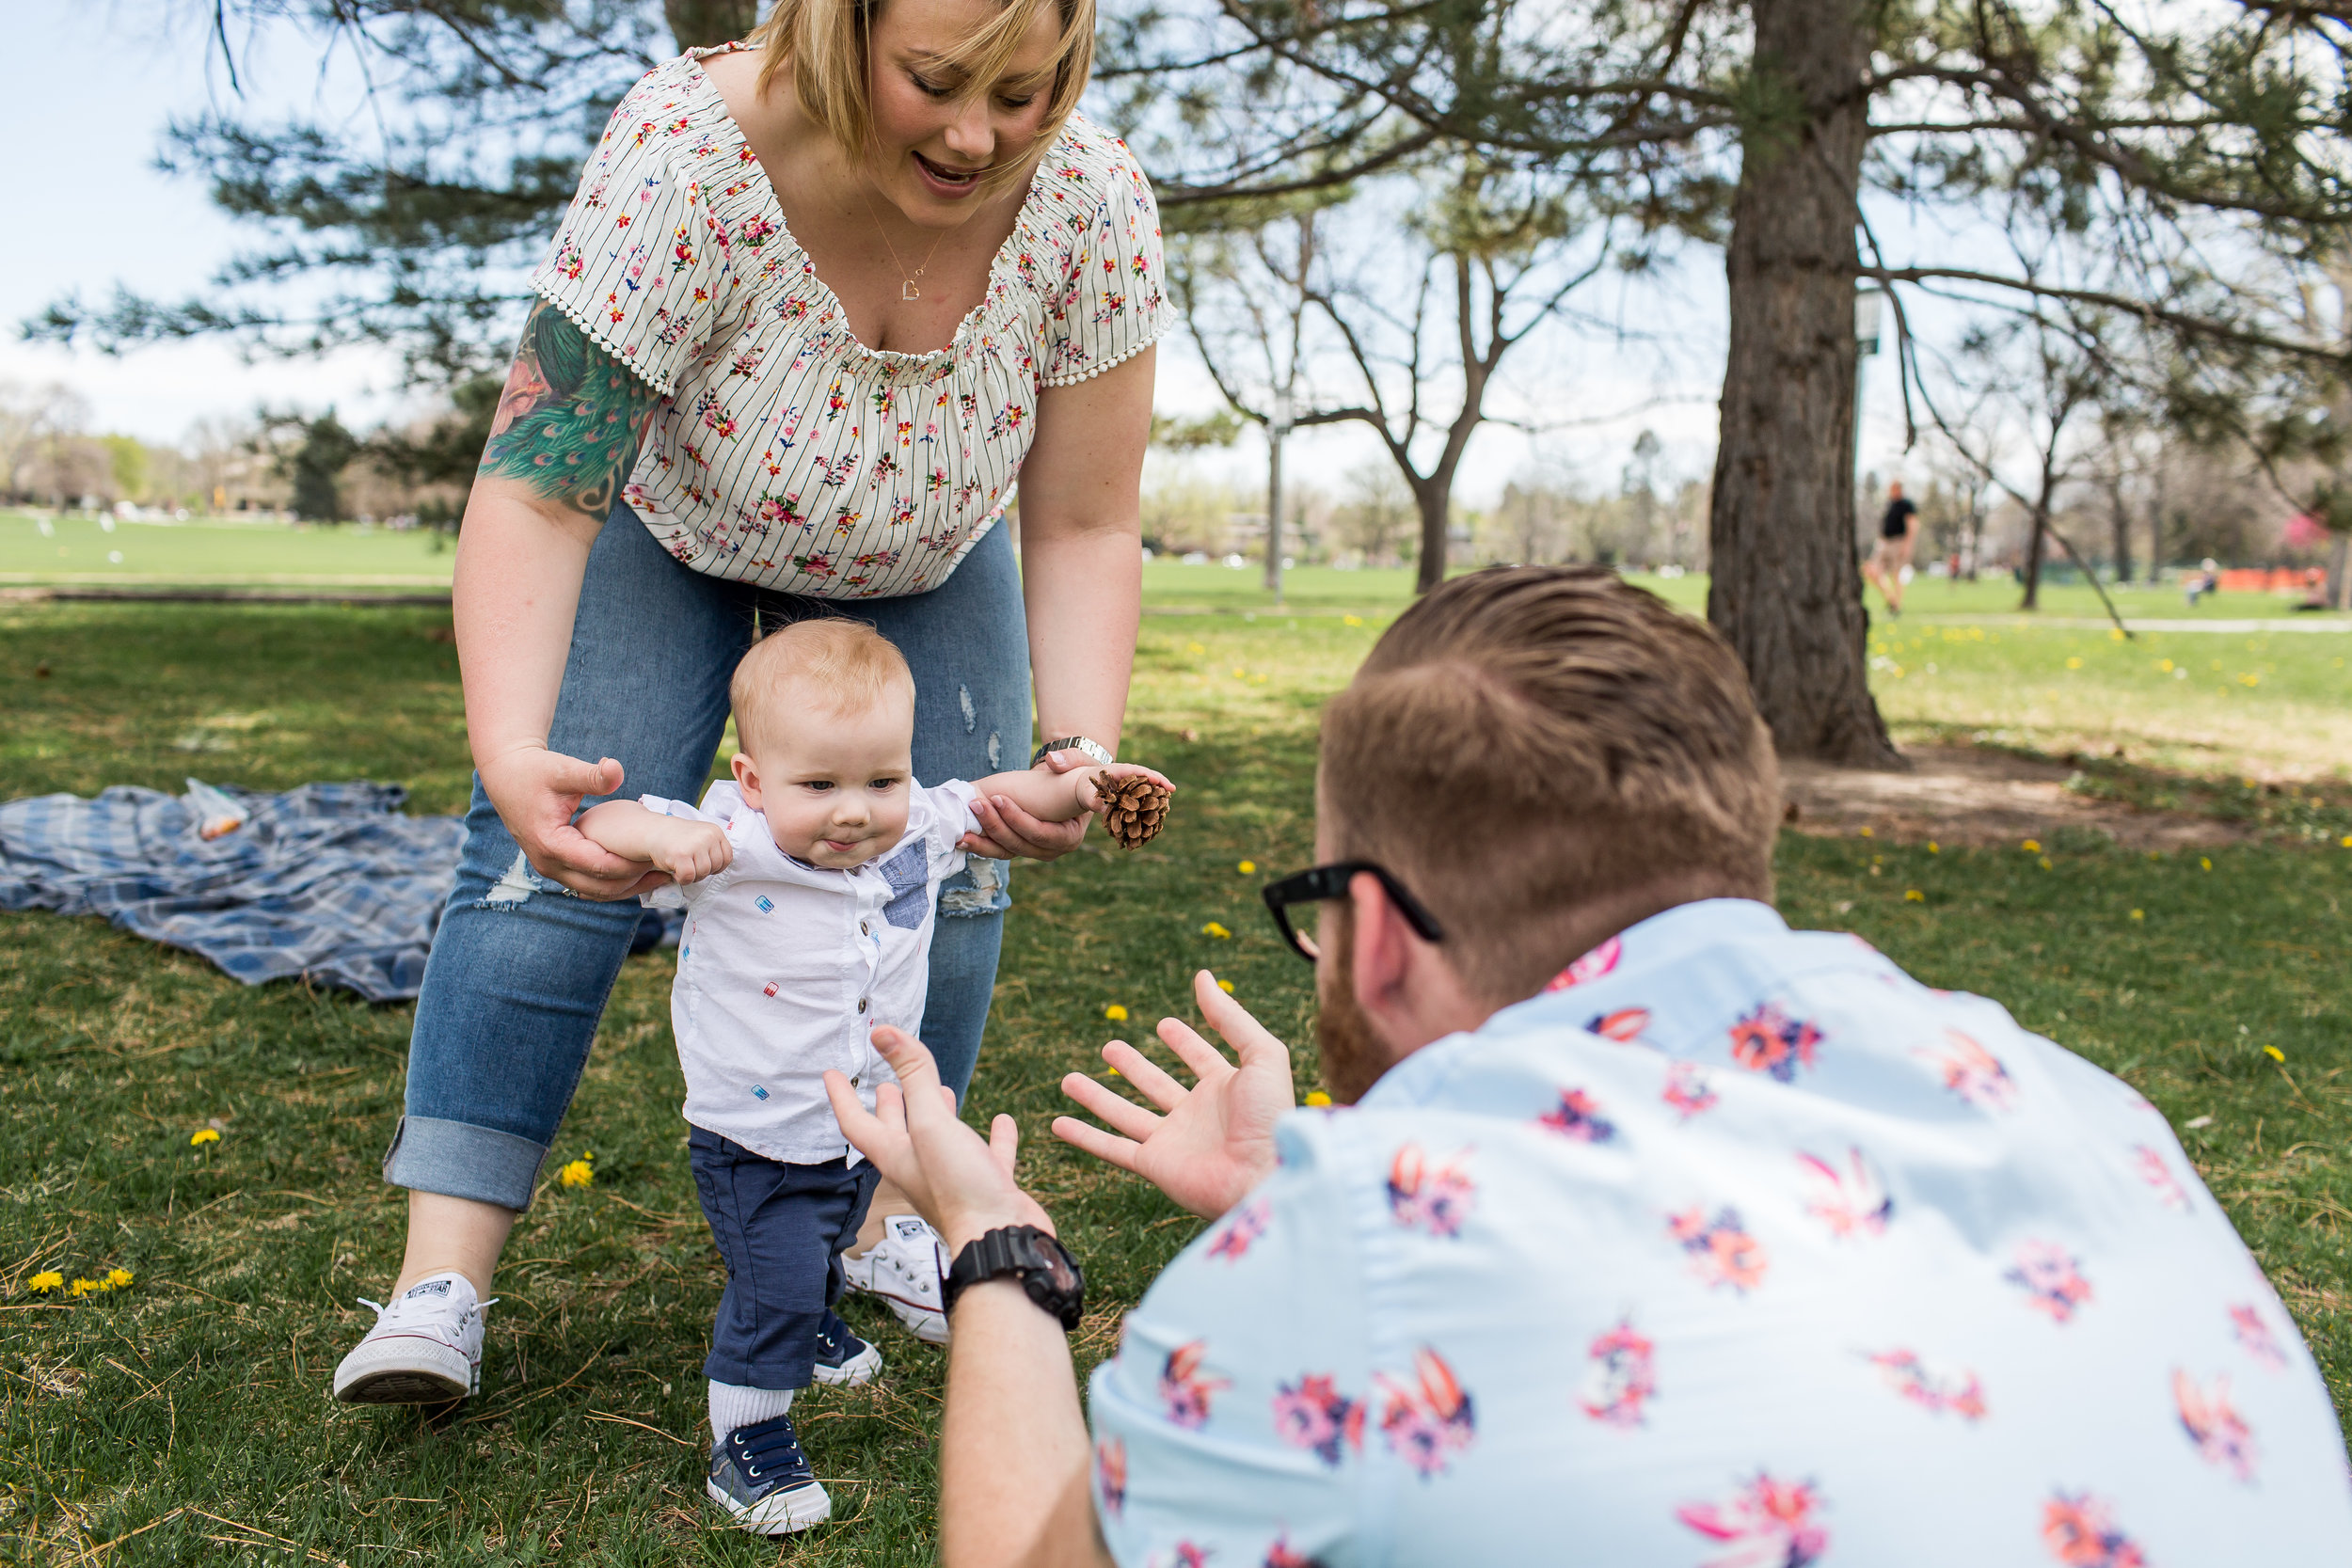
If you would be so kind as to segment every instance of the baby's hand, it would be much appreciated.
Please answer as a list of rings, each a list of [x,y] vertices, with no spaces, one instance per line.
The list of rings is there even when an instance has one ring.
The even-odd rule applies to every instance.
[[[1077,800],[1085,812],[1097,813],[1103,809],[1103,792],[1096,786],[1099,778],[1121,779],[1139,776],[1151,780],[1172,792],[1176,786],[1164,775],[1153,769],[1136,764],[1116,763],[1078,772],[1071,776],[1077,781]]]
[[[723,828],[711,823],[664,817],[660,830],[648,846],[651,863],[682,886],[719,873],[732,863],[732,847]]]

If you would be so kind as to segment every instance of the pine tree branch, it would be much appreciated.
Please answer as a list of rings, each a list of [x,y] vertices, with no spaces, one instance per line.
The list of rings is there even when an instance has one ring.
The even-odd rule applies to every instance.
[[[2033,296],[2115,310],[2140,320],[2158,322],[2187,337],[2205,339],[2342,366],[2351,362],[2344,351],[2313,343],[2296,341],[2103,291],[2075,289],[2041,283],[2029,278],[1959,268],[1864,266],[1857,269],[1858,276],[1889,283],[1951,281],[1975,283]]]

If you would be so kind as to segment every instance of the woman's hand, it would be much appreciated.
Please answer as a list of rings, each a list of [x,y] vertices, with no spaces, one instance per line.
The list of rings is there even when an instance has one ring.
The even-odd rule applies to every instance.
[[[668,882],[667,875],[605,850],[578,831],[572,820],[585,796],[610,794],[621,787],[625,770],[611,757],[593,764],[539,747],[514,749],[477,765],[484,789],[531,865],[540,874],[586,897],[610,901],[632,896]]]
[[[835,1069],[823,1073],[826,1092],[845,1137],[908,1197],[945,1240],[950,1258],[988,1230],[1025,1224],[1056,1234],[1050,1217],[1013,1180],[1018,1128],[1010,1116],[994,1117],[987,1141],[959,1119],[954,1093],[940,1082],[934,1058],[921,1043],[901,1030],[883,1025],[872,1031],[871,1042],[892,1068],[899,1082],[877,1086],[875,1111],[868,1113],[844,1075]]]
[[[1041,861],[1051,861],[1077,847],[1085,836],[1089,818],[1083,815],[1068,822],[1049,822],[1033,816],[1006,795],[975,798],[972,808],[984,832],[964,834],[959,846],[969,852],[993,859],[1026,858]],[[1036,767],[1058,775],[1097,765],[1073,749],[1047,753]]]
[[[1155,1115],[1088,1076],[1073,1072],[1061,1082],[1065,1094],[1116,1131],[1110,1133],[1073,1117],[1058,1117],[1051,1126],[1056,1137],[1149,1180],[1180,1206],[1206,1219],[1227,1212],[1275,1166],[1274,1124],[1295,1105],[1289,1051],[1202,971],[1196,977],[1196,993],[1203,1017],[1240,1055],[1238,1068],[1192,1029],[1173,1018],[1161,1021],[1158,1036],[1195,1072],[1198,1084],[1189,1090],[1127,1043],[1112,1041],[1101,1053],[1107,1063],[1166,1114]]]

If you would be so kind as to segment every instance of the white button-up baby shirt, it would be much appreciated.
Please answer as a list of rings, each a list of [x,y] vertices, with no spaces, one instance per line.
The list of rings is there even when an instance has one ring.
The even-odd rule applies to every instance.
[[[966,863],[958,840],[978,826],[971,807],[976,789],[964,781],[912,789],[908,829],[895,847],[852,870],[819,868],[779,849],[762,813],[746,805],[738,784],[724,780],[709,786],[699,808],[654,796],[640,798],[648,811],[719,824],[733,846],[733,862],[713,877],[644,895],[645,904],[686,911],[672,1003],[674,1029],[687,1086],[684,1119],[775,1161],[804,1165],[860,1156],[847,1145],[825,1096],[821,1076],[828,1069],[844,1072],[870,1110],[877,1085],[896,1078],[869,1040],[879,1023],[917,1032],[924,1012],[937,888]]]

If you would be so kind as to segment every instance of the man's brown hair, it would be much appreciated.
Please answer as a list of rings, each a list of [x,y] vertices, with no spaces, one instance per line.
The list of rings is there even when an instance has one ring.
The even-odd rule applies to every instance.
[[[739,662],[729,688],[740,748],[756,757],[758,744],[778,735],[778,729],[795,711],[845,714],[874,705],[896,687],[913,692],[912,673],[900,651],[868,624],[844,618],[820,616],[790,623],[760,639]]]
[[[1444,932],[1443,953],[1474,996],[1498,1005],[1528,997],[1594,942],[1664,908],[1705,896],[1771,897],[1771,855],[1782,807],[1775,757],[1737,657],[1713,628],[1600,567],[1494,568],[1456,578],[1429,593],[1391,626],[1349,686],[1326,709],[1321,736],[1319,806],[1335,859],[1377,862],[1426,904]]]

